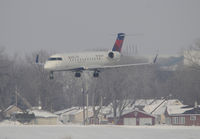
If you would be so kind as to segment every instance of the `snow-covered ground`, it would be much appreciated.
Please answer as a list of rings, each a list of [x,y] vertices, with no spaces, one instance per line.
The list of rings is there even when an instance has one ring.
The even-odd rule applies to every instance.
[[[33,125],[35,126],[25,125],[0,125],[0,139],[199,139],[200,137],[200,127],[191,127],[169,126],[89,126],[69,125],[43,126],[39,126]]]

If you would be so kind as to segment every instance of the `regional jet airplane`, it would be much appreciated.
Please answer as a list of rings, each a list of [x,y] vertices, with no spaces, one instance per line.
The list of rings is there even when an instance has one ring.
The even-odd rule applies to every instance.
[[[100,51],[94,52],[87,52],[73,53],[57,54],[50,56],[44,65],[44,69],[50,72],[50,79],[53,79],[53,73],[59,71],[71,71],[75,72],[75,77],[80,77],[82,71],[87,70],[93,71],[93,75],[94,77],[98,77],[99,76],[99,72],[103,70],[103,69],[112,68],[130,67],[131,66],[146,65],[151,64],[153,63],[142,63],[132,64],[116,65],[112,65],[110,64],[120,60],[121,52],[122,47],[125,36],[125,34],[123,33],[118,33],[117,38],[113,47],[112,50],[104,52]],[[39,58],[38,54],[36,58],[36,63],[39,63],[38,58]],[[154,63],[156,62],[157,56],[156,56],[153,62]]]

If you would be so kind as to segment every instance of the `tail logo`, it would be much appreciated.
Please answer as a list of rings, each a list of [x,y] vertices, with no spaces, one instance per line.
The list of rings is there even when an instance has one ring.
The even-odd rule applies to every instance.
[[[121,52],[121,50],[123,43],[125,35],[124,33],[118,33],[118,35],[114,45],[112,51],[116,51]]]

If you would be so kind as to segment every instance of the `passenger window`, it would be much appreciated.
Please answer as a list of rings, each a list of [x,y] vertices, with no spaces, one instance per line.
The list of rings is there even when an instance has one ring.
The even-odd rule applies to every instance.
[[[62,58],[58,58],[56,59],[62,61]]]
[[[62,58],[60,57],[52,57],[47,60],[49,61],[62,61]]]

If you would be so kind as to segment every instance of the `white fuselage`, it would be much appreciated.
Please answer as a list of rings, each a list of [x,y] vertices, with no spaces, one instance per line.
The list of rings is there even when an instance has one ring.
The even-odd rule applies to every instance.
[[[99,51],[101,52],[87,52],[75,53],[57,54],[50,56],[50,58],[46,62],[44,66],[45,70],[51,71],[74,70],[81,68],[87,69],[92,67],[93,68],[102,66],[115,61],[119,60],[120,56],[120,53],[116,52],[108,51],[110,52],[103,52]],[[107,55],[111,52],[112,54],[113,52],[115,56],[112,58],[111,58]]]

